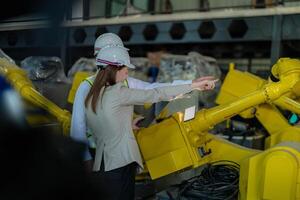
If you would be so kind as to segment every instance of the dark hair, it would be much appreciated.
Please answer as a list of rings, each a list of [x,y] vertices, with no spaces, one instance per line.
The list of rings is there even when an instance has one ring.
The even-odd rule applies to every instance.
[[[85,100],[85,107],[87,107],[90,100],[91,98],[91,104],[93,112],[96,113],[96,109],[99,97],[100,97],[100,101],[101,99],[103,94],[106,86],[112,85],[116,84],[116,72],[124,68],[126,66],[119,66],[109,65],[104,68],[104,69],[98,66],[98,67],[102,70],[98,71],[97,75],[89,92]]]

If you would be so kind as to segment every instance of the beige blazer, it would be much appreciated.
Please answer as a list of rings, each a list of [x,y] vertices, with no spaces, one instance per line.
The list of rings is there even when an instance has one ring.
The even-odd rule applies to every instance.
[[[190,84],[184,85],[163,87],[150,90],[146,90],[132,89],[125,87],[122,82],[106,88],[101,101],[98,102],[96,110],[96,115],[92,110],[90,105],[86,109],[87,126],[94,133],[96,144],[96,152],[93,171],[99,171],[101,166],[102,156],[104,161],[105,171],[109,171],[118,168],[122,167],[133,162],[137,162],[142,169],[143,167],[142,160],[138,145],[134,136],[132,128],[133,105],[142,105],[145,103],[153,103],[161,101],[166,101],[178,95],[190,92],[192,89]]]

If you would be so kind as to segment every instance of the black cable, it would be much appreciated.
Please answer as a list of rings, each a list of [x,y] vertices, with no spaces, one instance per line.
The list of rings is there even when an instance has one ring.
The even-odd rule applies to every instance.
[[[235,162],[224,160],[225,161],[220,161],[208,164],[202,171],[200,175],[192,178],[182,183],[178,186],[179,190],[178,195],[176,199],[179,200],[183,199],[187,199],[194,200],[192,199],[209,200],[234,200],[238,198],[239,186],[239,165]]]

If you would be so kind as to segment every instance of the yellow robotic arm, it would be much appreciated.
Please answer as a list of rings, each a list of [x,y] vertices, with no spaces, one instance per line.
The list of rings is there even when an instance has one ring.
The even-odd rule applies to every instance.
[[[4,58],[0,58],[0,74],[7,78],[8,81],[10,82],[23,98],[27,100],[33,104],[48,111],[51,114],[56,117],[58,121],[62,124],[63,132],[64,136],[69,134],[70,127],[70,123],[71,115],[69,111],[65,110],[62,109],[35,90],[33,85],[31,81],[27,78],[27,76],[26,72],[17,66],[11,63],[6,59]]]
[[[276,106],[278,106],[285,110],[289,110],[296,113],[300,113],[300,103],[294,100],[298,98],[300,89],[299,88],[299,84],[295,84],[295,86],[284,95],[274,100],[269,100],[265,103],[256,105],[238,114],[245,118],[249,118],[256,117],[266,129],[270,136],[266,139],[265,149],[287,140],[292,141],[299,141],[299,137],[300,131],[299,127],[290,125],[287,120],[278,109]],[[226,77],[216,100],[216,103],[223,104],[236,101],[240,97],[261,89],[267,84],[273,81],[267,81],[249,73],[236,70],[232,67],[231,67]],[[290,67],[299,65],[299,60],[284,58],[278,61],[276,65],[272,68],[272,72],[279,82],[278,71],[280,68],[285,69],[289,69]]]
[[[298,63],[287,68],[282,65],[278,65],[280,82],[261,83],[261,87],[244,96],[240,97],[235,100],[213,108],[199,111],[194,119],[184,122],[184,113],[178,113],[163,121],[148,128],[140,130],[137,136],[138,143],[148,170],[152,179],[156,179],[172,173],[192,168],[196,168],[207,163],[223,160],[233,161],[241,165],[240,178],[240,199],[296,199],[300,197],[300,133],[293,133],[295,138],[285,137],[278,141],[285,141],[263,152],[243,147],[220,138],[208,132],[215,125],[236,115],[261,104],[275,101],[284,95],[292,92],[300,84],[300,62],[295,62]],[[279,63],[286,61],[283,59],[278,61]]]

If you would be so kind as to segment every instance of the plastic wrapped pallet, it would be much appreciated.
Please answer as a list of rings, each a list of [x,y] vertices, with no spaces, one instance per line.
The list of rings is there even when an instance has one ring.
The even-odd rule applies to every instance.
[[[29,79],[32,81],[38,91],[47,98],[54,102],[59,106],[63,108],[67,108],[67,97],[71,86],[71,82],[66,76],[64,71],[64,67],[60,58],[56,57],[30,56],[32,57],[28,57],[21,61],[21,68],[27,71]]]
[[[29,78],[34,81],[38,81],[57,82],[69,82],[65,74],[63,65],[61,59],[57,57],[52,57],[34,56],[30,56],[21,61],[21,68],[27,71],[28,73]]]

